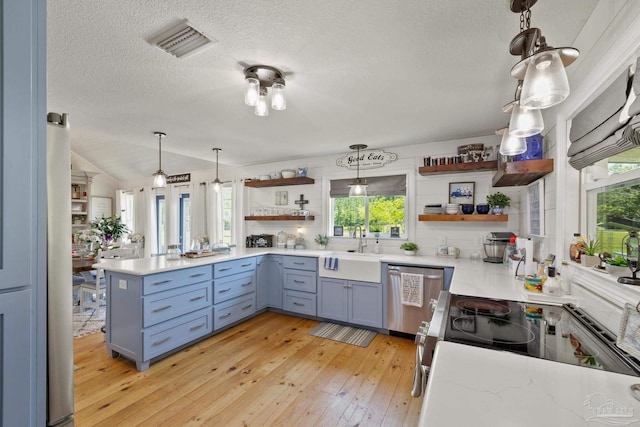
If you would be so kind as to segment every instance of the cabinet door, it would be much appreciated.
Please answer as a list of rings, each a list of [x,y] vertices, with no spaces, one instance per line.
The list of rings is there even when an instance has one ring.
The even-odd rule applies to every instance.
[[[319,282],[319,298],[318,311],[319,317],[348,322],[348,314],[347,295],[348,287],[346,280],[321,278]]]
[[[382,328],[382,284],[376,283],[349,281],[349,322],[360,325]]]
[[[256,310],[261,310],[267,307],[268,290],[270,285],[269,281],[270,271],[270,255],[256,257],[256,281],[257,285],[256,294],[257,301],[256,306]]]
[[[283,275],[282,256],[267,255],[267,256],[258,257],[257,264],[257,311],[267,307],[282,308],[283,300]]]

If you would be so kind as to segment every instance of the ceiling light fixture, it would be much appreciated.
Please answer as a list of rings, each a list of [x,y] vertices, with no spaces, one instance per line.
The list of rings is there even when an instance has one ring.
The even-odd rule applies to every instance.
[[[349,147],[352,150],[357,150],[356,166],[357,168],[357,177],[349,186],[349,197],[363,197],[367,196],[367,186],[366,179],[359,177],[360,155],[360,149],[366,149],[367,145],[360,144],[356,144]]]
[[[544,129],[544,124],[541,111],[540,109],[530,109],[520,105],[520,95],[522,87],[522,81],[520,80],[517,87],[514,101],[507,104],[502,108],[504,112],[511,115],[509,127],[509,134],[516,137],[526,137],[538,134]]]
[[[512,156],[524,153],[526,152],[526,138],[514,136],[509,133],[509,128],[507,127],[496,131],[496,134],[502,135],[502,138],[499,150],[500,154],[503,155]]]
[[[162,137],[167,135],[163,132],[155,131],[154,135],[158,136],[159,146],[159,166],[157,170],[154,175],[154,179],[153,183],[154,187],[166,187],[167,181],[167,177],[162,169],[161,162],[161,143]]]
[[[218,162],[218,155],[220,150],[221,152],[221,148],[213,148],[212,150],[216,152],[216,177],[214,181],[213,182],[213,188],[216,192],[220,192],[220,191],[222,187],[222,183],[219,179],[218,172],[219,163]]]
[[[547,45],[546,40],[539,28],[530,28],[531,8],[538,0],[510,0],[511,12],[520,13],[520,32],[512,39],[509,49],[512,55],[520,56],[521,60],[511,68],[511,75],[519,80],[523,80],[520,102],[521,106],[531,109],[542,109],[551,107],[565,100],[569,95],[570,91],[565,68],[575,61],[579,55],[579,51],[572,47],[553,48]]]
[[[268,88],[272,88],[272,99],[271,105],[274,110],[286,110],[285,85],[284,74],[279,70],[274,67],[263,65],[254,65],[244,68],[245,82],[245,103],[246,105],[255,107],[255,114],[259,116],[269,116],[269,111],[267,101]]]

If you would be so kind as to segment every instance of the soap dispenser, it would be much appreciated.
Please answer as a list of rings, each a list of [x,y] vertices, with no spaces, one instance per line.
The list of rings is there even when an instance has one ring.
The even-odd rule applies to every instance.
[[[374,246],[373,251],[375,254],[379,254],[380,252],[380,247],[379,240],[376,236],[376,241]]]

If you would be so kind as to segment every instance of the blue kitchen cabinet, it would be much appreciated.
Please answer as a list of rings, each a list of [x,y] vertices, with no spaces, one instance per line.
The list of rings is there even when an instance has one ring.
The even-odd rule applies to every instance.
[[[213,309],[213,325],[215,332],[254,314],[256,310],[256,257],[251,257],[218,263],[213,265],[213,298],[214,302]]]
[[[317,312],[317,263],[318,259],[314,257],[290,256],[283,256],[283,263],[284,278],[283,285],[284,289],[283,302],[283,309],[290,312],[308,316],[316,316]]]
[[[383,306],[383,295],[381,283],[375,283],[355,281],[340,279],[320,278],[319,285],[318,317],[364,326],[382,328]]]
[[[264,255],[257,258],[256,264],[257,288],[257,309],[261,310],[268,307],[273,308],[282,309],[283,303],[283,257],[278,255]]]

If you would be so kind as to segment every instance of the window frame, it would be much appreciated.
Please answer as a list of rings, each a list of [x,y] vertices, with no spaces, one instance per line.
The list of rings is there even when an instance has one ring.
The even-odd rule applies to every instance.
[[[191,203],[190,193],[180,193],[179,198],[179,217],[178,232],[179,242],[181,250],[184,253],[191,249],[189,246],[191,238],[190,216],[191,206],[190,201]],[[189,213],[185,214],[185,204],[188,198],[189,202]],[[186,223],[190,223],[187,231]]]
[[[166,252],[166,223],[165,225],[166,218],[166,199],[164,194],[156,194],[155,197],[156,237],[156,253],[161,254]],[[165,221],[161,221],[161,210],[162,212],[162,216]]]

